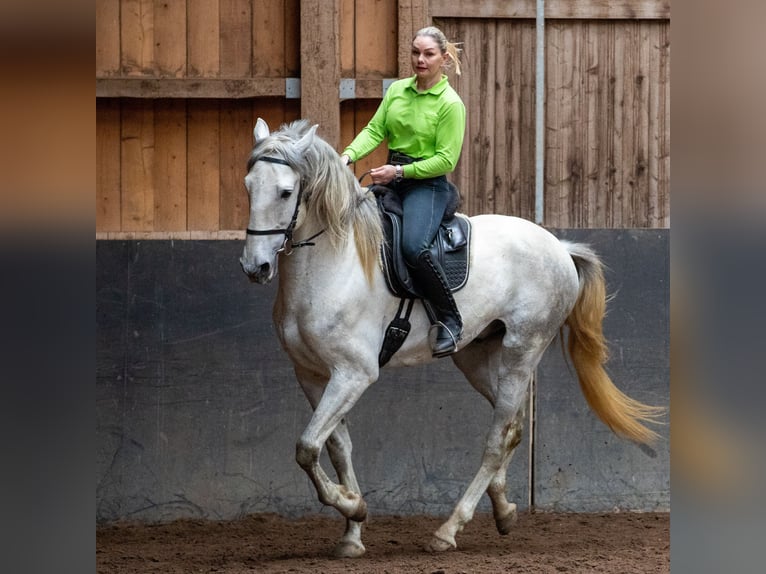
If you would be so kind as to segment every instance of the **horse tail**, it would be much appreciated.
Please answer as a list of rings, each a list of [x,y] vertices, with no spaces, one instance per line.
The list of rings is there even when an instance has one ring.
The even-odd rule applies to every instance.
[[[573,259],[577,268],[580,280],[580,292],[574,308],[564,323],[569,327],[568,351],[578,376],[580,387],[589,406],[608,427],[618,435],[642,444],[649,444],[658,438],[657,434],[642,423],[657,423],[665,408],[646,405],[627,396],[616,387],[605,370],[604,365],[608,358],[607,342],[603,334],[602,325],[606,310],[607,297],[602,263],[596,254],[586,245],[564,242],[565,246]]]

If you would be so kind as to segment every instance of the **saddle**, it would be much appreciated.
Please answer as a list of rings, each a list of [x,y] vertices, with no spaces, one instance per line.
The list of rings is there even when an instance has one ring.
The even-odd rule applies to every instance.
[[[381,247],[381,256],[384,275],[388,288],[393,295],[402,298],[423,298],[414,284],[401,251],[402,215],[402,207],[399,195],[389,188],[377,185],[370,188],[378,201],[385,241]],[[430,248],[433,259],[441,264],[452,292],[460,290],[467,282],[469,268],[470,242],[470,222],[467,217],[455,213],[459,203],[459,195],[456,187],[450,183],[451,197],[438,231]]]
[[[422,295],[415,286],[401,251],[402,215],[402,207],[400,197],[392,190],[384,186],[376,185],[370,187],[378,202],[384,236],[384,241],[381,247],[381,256],[383,272],[389,291],[401,299],[397,314],[388,326],[379,357],[379,366],[384,366],[401,346],[408,335],[411,327],[409,318],[415,299],[423,299]],[[445,214],[435,238],[430,247],[432,257],[441,264],[451,292],[459,291],[467,282],[469,270],[471,224],[467,217],[456,213],[460,199],[458,189],[450,183],[451,196]],[[426,304],[426,309],[431,319],[429,309]],[[406,310],[404,301],[408,299]]]

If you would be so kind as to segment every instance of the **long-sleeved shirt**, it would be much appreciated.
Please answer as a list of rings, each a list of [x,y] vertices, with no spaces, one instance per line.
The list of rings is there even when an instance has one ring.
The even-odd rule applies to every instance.
[[[380,105],[368,124],[346,148],[343,152],[352,161],[357,161],[370,153],[387,137],[389,149],[423,160],[403,166],[403,176],[407,178],[423,179],[443,175],[454,170],[461,152],[465,129],[465,106],[456,91],[449,85],[447,76],[443,74],[441,80],[423,93],[416,90],[416,76],[393,82],[386,92]]]

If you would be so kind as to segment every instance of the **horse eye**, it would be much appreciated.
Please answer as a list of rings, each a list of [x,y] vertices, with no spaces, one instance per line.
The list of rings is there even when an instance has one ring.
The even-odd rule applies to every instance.
[[[292,194],[292,190],[282,190],[280,195],[281,199],[288,199]]]

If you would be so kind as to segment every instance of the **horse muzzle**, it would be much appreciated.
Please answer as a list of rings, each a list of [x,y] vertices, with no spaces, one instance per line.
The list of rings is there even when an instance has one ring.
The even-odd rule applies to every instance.
[[[270,262],[265,262],[260,264],[247,261],[244,257],[240,257],[240,263],[243,271],[247,275],[251,282],[262,284],[267,284],[273,279],[276,273],[276,260],[273,266]]]

